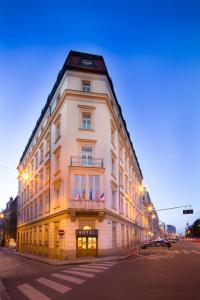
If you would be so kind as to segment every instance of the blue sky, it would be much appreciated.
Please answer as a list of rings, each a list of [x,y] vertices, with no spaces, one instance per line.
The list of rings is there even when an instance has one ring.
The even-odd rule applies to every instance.
[[[178,232],[183,231],[186,222],[192,223],[194,219],[200,216],[199,186],[200,180],[200,141],[199,137],[200,127],[200,18],[200,1],[141,1],[103,1],[95,3],[94,1],[4,1],[0,0],[0,128],[0,165],[11,169],[0,168],[0,209],[4,207],[9,197],[17,194],[16,166],[43,106],[69,50],[84,51],[103,55],[121,105],[144,176],[144,182],[157,209],[162,208],[191,204],[196,212],[191,216],[182,216],[182,209],[163,212],[158,215],[165,222],[177,226]]]

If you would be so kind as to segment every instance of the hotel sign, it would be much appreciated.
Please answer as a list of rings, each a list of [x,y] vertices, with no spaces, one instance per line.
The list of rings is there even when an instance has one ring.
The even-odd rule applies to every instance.
[[[76,236],[83,237],[91,237],[98,236],[98,229],[92,229],[86,230],[82,229],[78,229],[77,231],[76,229]]]

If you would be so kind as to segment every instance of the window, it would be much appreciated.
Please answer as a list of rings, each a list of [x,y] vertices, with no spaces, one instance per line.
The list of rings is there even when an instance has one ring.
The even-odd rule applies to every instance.
[[[36,219],[37,215],[37,200],[35,200],[34,205],[34,216]]]
[[[82,115],[82,128],[85,129],[92,129],[91,126],[91,114],[87,112],[83,112]]]
[[[98,175],[94,175],[96,176],[89,176],[89,188],[88,193],[89,191],[88,199],[91,200],[99,200],[100,196],[100,176]]]
[[[38,191],[38,176],[36,174],[35,179],[35,193],[39,192]]]
[[[115,178],[115,161],[116,161],[115,157],[112,156],[112,174]]]
[[[39,215],[41,215],[43,210],[43,199],[42,195],[40,195],[39,200]]]
[[[87,165],[91,166],[92,164],[92,158],[93,150],[92,146],[82,146],[81,149],[81,161],[82,165],[86,165],[87,167]]]
[[[59,172],[60,168],[60,150],[59,150],[55,152],[55,173]]]
[[[49,182],[50,170],[50,162],[48,161],[45,166],[45,183],[47,184]]]
[[[91,82],[87,81],[83,81],[82,84],[82,90],[86,92],[90,92],[91,88]]]
[[[112,189],[112,208],[116,209],[116,190]]]
[[[55,208],[59,206],[60,204],[60,182],[57,182],[54,187],[55,199],[54,206]]]
[[[48,136],[46,138],[46,156],[49,152],[50,150],[50,134],[48,134]]]
[[[127,171],[127,154],[125,152],[125,168]]]
[[[127,201],[125,207],[126,207],[125,212],[126,210],[126,215],[128,218],[128,206]]]
[[[122,197],[120,197],[119,204],[119,210],[122,215],[124,212],[124,202]]]
[[[74,175],[73,180],[73,198],[77,200],[81,200],[82,199],[84,200],[86,196],[86,176],[82,175]]]
[[[124,170],[120,169],[119,180],[120,178],[120,185],[123,189],[124,182],[123,181],[123,171]]]
[[[61,127],[60,120],[56,122],[55,125],[55,143],[58,141],[61,135]]]
[[[44,195],[45,197],[45,212],[49,211],[49,190],[47,190]]]
[[[111,141],[114,146],[115,144],[115,129],[113,125],[111,123]]]
[[[35,156],[35,171],[38,167],[38,152]]]
[[[121,144],[120,145],[119,154],[121,162],[123,162],[123,148]]]
[[[43,168],[39,173],[39,189],[42,189],[43,187]]]
[[[43,161],[44,157],[43,144],[40,148],[40,165]]]
[[[128,193],[128,179],[126,175],[125,178],[125,192]]]

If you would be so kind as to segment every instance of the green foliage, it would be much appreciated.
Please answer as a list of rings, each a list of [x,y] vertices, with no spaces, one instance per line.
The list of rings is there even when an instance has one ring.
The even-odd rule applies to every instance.
[[[200,218],[198,219],[187,229],[186,233],[186,237],[188,237],[192,238],[192,237],[196,238],[200,238]]]

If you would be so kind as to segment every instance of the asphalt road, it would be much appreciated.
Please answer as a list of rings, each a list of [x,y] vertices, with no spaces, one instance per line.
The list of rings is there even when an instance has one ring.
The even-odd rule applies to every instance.
[[[25,300],[29,299],[34,300],[80,300],[78,299],[113,300],[130,299],[155,300],[159,299],[166,300],[191,300],[200,298],[200,243],[188,242],[180,242],[174,245],[172,250],[162,249],[153,249],[150,251],[143,250],[140,256],[136,258],[131,258],[113,263],[98,263],[78,266],[54,267],[48,266],[38,262],[34,262],[20,257],[21,268],[21,273],[5,275],[1,271],[0,276],[4,277],[3,281],[12,299],[17,300]],[[23,275],[23,265],[30,269]],[[13,256],[12,260],[18,260],[19,257]]]

